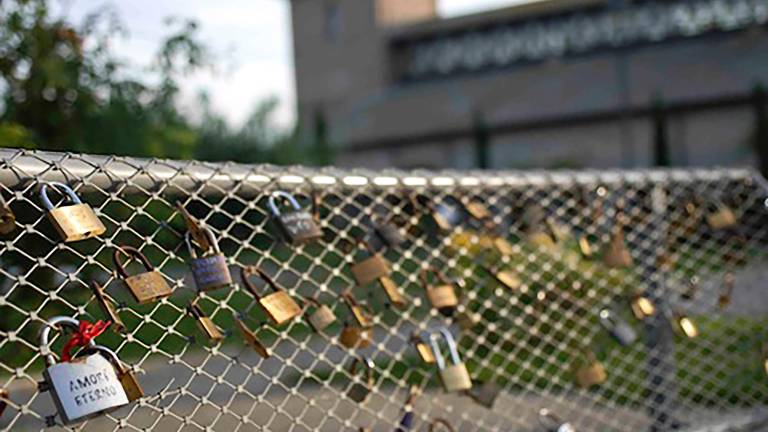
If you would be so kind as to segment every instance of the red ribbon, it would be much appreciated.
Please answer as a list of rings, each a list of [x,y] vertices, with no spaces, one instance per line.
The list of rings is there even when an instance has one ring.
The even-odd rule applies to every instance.
[[[71,355],[70,351],[77,346],[82,347],[86,346],[96,337],[103,333],[111,323],[111,321],[104,321],[100,320],[94,324],[87,321],[81,320],[79,323],[79,328],[77,332],[73,334],[63,348],[61,358],[63,362],[69,362],[71,359]]]

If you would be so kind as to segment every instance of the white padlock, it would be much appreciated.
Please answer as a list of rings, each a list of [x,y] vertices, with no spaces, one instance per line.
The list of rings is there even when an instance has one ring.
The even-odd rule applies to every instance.
[[[43,372],[45,383],[42,390],[50,390],[55,405],[63,423],[68,425],[101,415],[119,408],[129,403],[127,396],[112,364],[107,358],[97,353],[73,360],[69,362],[57,363],[54,357],[50,352],[49,337],[52,328],[69,327],[77,331],[80,323],[72,317],[57,316],[49,320],[40,333],[40,346],[50,353],[46,357],[46,368]],[[91,341],[86,348],[95,348],[95,342]]]

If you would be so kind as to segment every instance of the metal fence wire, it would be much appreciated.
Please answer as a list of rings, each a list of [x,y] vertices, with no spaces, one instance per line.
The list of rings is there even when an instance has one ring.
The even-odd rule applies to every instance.
[[[457,172],[342,170],[226,164],[1,150],[0,191],[17,219],[0,244],[0,387],[6,391],[0,429],[18,431],[63,428],[49,392],[38,391],[47,350],[39,345],[38,332],[56,314],[92,321],[107,319],[88,283],[98,281],[126,327],[123,333],[109,330],[96,339],[134,369],[146,396],[111,413],[68,427],[81,430],[328,431],[354,430],[393,431],[405,413],[408,398],[413,408],[413,431],[425,431],[434,419],[443,418],[458,431],[541,431],[539,412],[545,408],[580,431],[768,430],[766,344],[768,337],[766,190],[763,178],[749,170]],[[318,334],[307,323],[307,313],[277,327],[242,283],[239,267],[256,265],[297,301],[310,296],[333,309],[338,321]],[[60,241],[37,194],[42,182],[65,182],[94,210],[107,229],[101,236],[69,244]],[[189,273],[190,256],[184,241],[186,226],[176,202],[212,231],[228,263],[235,283],[223,289],[199,292]],[[444,392],[436,366],[424,362],[412,338],[443,327],[452,333],[474,384],[471,392]],[[141,306],[131,297],[111,261],[115,249],[128,246],[143,252],[173,290],[172,295]],[[284,240],[269,211],[268,198],[275,190],[293,193],[307,209],[315,197],[322,239],[295,247]],[[404,297],[404,305],[393,305],[377,281],[358,287],[350,268],[371,253],[355,244],[362,238],[389,263],[391,281]],[[445,316],[430,305],[419,272],[430,267],[439,270],[455,288],[460,304],[453,316]],[[340,333],[355,322],[340,294],[347,292],[371,311],[372,343],[365,348],[347,348],[340,343]],[[210,342],[186,307],[192,299],[224,335],[222,341]],[[375,224],[393,224],[405,240],[389,247],[373,235]],[[363,373],[350,374],[350,363],[362,354],[375,364],[370,384]],[[246,342],[236,317],[264,347],[261,354]],[[52,351],[58,355],[68,336],[53,332]],[[371,393],[362,403],[352,400],[361,388]],[[64,205],[59,194],[50,192],[54,205]],[[140,272],[139,263],[129,262],[128,272]]]

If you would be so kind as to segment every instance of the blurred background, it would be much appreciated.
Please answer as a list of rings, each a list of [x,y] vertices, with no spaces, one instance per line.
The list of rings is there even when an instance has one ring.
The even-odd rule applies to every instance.
[[[125,155],[292,164],[416,168],[630,167],[740,165],[768,171],[768,118],[765,86],[768,81],[768,0],[269,0],[214,2],[194,0],[112,2],[64,0],[1,0],[0,9],[0,146]]]

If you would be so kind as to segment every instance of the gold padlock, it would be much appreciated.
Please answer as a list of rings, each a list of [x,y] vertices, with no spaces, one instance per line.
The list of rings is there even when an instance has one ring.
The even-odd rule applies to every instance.
[[[617,224],[612,235],[603,257],[603,261],[605,265],[611,268],[623,268],[631,266],[633,262],[632,256],[626,246],[624,238],[624,232],[622,224]]]
[[[285,290],[281,288],[264,272],[260,269],[254,266],[250,266],[241,268],[241,276],[246,289],[251,293],[273,322],[277,325],[281,325],[300,315],[301,315],[301,308],[289,294]],[[270,287],[273,292],[265,296],[260,295],[257,288],[249,278],[255,274],[261,279]]]
[[[723,278],[723,284],[722,289],[718,297],[718,305],[721,310],[726,308],[730,304],[735,284],[735,278],[732,272],[726,272]]]
[[[586,259],[590,259],[593,255],[593,249],[588,237],[585,233],[579,237],[578,244],[579,250],[582,256]]]
[[[430,335],[430,341],[441,381],[445,390],[451,392],[468,390],[472,388],[472,381],[466,366],[461,360],[455,340],[449,330],[442,326],[438,331]],[[446,360],[442,356],[438,339],[442,338],[445,340],[448,346],[451,363],[450,365],[446,364]]]
[[[418,332],[414,331],[411,336],[410,340],[416,349],[419,356],[422,361],[427,364],[431,364],[435,363],[435,358],[433,353],[430,347],[425,343],[423,339]]]
[[[642,292],[635,292],[632,296],[630,300],[630,307],[634,316],[639,320],[643,320],[654,315],[656,309],[652,301],[647,297],[642,294]]]
[[[49,182],[41,184],[40,191],[40,198],[44,206],[48,212],[47,215],[52,224],[61,237],[66,242],[72,242],[99,236],[105,232],[106,228],[96,215],[91,207],[87,204],[82,203],[80,199],[70,187],[62,183],[56,182]],[[47,195],[47,189],[49,185],[56,190],[63,190],[72,204],[60,207],[54,207]]]
[[[234,319],[237,327],[247,345],[249,346],[263,358],[269,358],[271,354],[269,350],[259,339],[256,333],[249,328],[241,319],[235,317]]]
[[[545,225],[544,209],[537,205],[527,207],[523,215],[523,221],[525,226],[524,233],[528,242],[537,247],[549,250],[556,250],[558,246]]]
[[[422,285],[432,306],[445,316],[452,316],[459,303],[459,299],[455,292],[454,285],[450,283],[440,271],[433,267],[429,267],[420,271],[420,277]],[[434,286],[429,283],[428,277],[429,273],[434,274],[440,285]]]
[[[607,374],[602,363],[598,361],[595,355],[591,350],[584,351],[584,357],[586,361],[582,360],[575,368],[575,381],[579,387],[586,388],[603,384],[607,379]]]
[[[482,203],[478,201],[474,200],[469,201],[467,200],[463,200],[463,204],[465,209],[470,216],[475,219],[482,222],[487,220],[491,218],[491,214],[487,207]]]
[[[356,323],[357,327],[367,328],[372,326],[371,319],[372,312],[366,305],[360,305],[350,292],[348,291],[341,294],[342,299],[348,307],[351,316]]]
[[[675,311],[672,316],[672,321],[673,327],[679,334],[688,338],[696,338],[699,334],[698,328],[693,320],[681,311]]]
[[[364,286],[376,280],[384,291],[392,305],[399,308],[405,307],[407,303],[396,284],[390,277],[390,270],[386,259],[380,254],[375,252],[369,243],[363,240],[359,240],[356,244],[363,245],[370,255],[362,260],[353,264],[350,269],[355,280],[358,286]]]
[[[706,216],[706,222],[713,230],[720,230],[730,228],[734,226],[738,223],[738,219],[731,208],[723,203],[719,203],[712,208]]]
[[[522,286],[522,282],[512,271],[508,270],[501,270],[496,267],[490,266],[484,266],[485,271],[489,273],[498,283],[507,288],[513,290],[517,290]]]
[[[546,220],[546,225],[549,231],[556,242],[561,244],[567,241],[570,235],[568,228],[564,225],[560,223],[553,217],[547,217]]]
[[[199,306],[195,299],[189,303],[187,309],[188,313],[196,320],[199,328],[206,336],[209,342],[218,343],[224,339],[224,336],[209,316],[207,316]]]
[[[373,338],[373,332],[372,328],[366,328],[354,326],[345,323],[340,336],[340,343],[344,346],[351,349],[362,348],[366,348],[371,345]]]
[[[113,255],[113,261],[118,273],[122,278],[125,285],[138,304],[143,304],[150,303],[169,296],[174,292],[167,283],[161,273],[157,271],[145,255],[135,248],[130,246],[120,246],[115,249]],[[127,272],[120,258],[121,253],[136,258],[144,265],[145,272],[130,276]]]
[[[207,251],[213,248],[213,246],[210,242],[210,237],[205,227],[198,222],[186,209],[181,202],[177,201],[176,206],[184,221],[188,231],[195,243],[199,246],[201,250]]]
[[[499,235],[495,235],[493,241],[493,245],[502,255],[509,256],[513,255],[515,253],[515,249],[509,241],[505,238]]]
[[[311,297],[306,299],[304,310],[305,314],[310,305],[314,307],[314,309],[307,317],[307,321],[315,332],[320,333],[336,321],[336,317],[332,309],[326,305],[321,303],[316,299]]]
[[[16,219],[15,215],[10,207],[1,193],[0,194],[0,234],[4,235],[8,234],[14,230],[16,226],[15,223]]]
[[[107,320],[112,322],[111,327],[112,330],[117,333],[122,333],[126,330],[126,326],[125,326],[111,301],[106,296],[100,284],[95,281],[90,281],[89,286],[102,312],[105,316]]]

